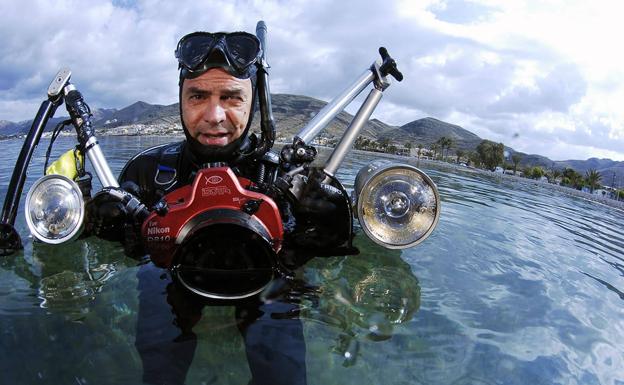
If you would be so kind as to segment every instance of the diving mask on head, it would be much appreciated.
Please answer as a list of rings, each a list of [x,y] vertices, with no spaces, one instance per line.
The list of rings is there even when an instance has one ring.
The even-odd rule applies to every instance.
[[[256,71],[254,64],[259,61],[262,51],[258,38],[252,34],[244,32],[223,33],[195,32],[182,37],[179,41],[175,52],[179,65],[181,78],[190,78],[197,77],[211,68],[219,67],[224,69],[237,78],[244,79],[253,77]]]

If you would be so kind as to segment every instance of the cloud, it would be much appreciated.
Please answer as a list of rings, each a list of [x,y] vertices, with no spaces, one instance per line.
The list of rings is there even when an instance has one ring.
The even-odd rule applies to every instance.
[[[0,26],[0,120],[25,120],[33,117],[55,72],[65,65],[73,70],[73,81],[93,107],[120,108],[138,100],[165,105],[177,101],[177,64],[173,54],[178,39],[190,31],[253,30],[258,19],[266,20],[269,30],[269,60],[272,92],[302,94],[329,100],[350,84],[376,59],[378,46],[386,46],[397,62],[406,79],[389,87],[374,116],[397,126],[429,115],[464,127],[483,137],[504,142],[525,152],[539,152],[559,160],[580,154],[609,153],[624,161],[624,109],[624,58],[608,44],[624,33],[620,24],[607,7],[589,7],[583,2],[569,1],[556,7],[534,2],[493,2],[485,0],[367,1],[252,1],[236,1],[92,0],[60,0],[31,2],[1,2],[0,9],[4,21]]]
[[[534,113],[548,111],[567,112],[572,105],[578,103],[585,94],[586,90],[586,83],[576,67],[572,65],[561,65],[555,67],[547,73],[536,76],[530,84],[512,84],[508,89],[504,89],[495,102],[488,108],[494,112]]]

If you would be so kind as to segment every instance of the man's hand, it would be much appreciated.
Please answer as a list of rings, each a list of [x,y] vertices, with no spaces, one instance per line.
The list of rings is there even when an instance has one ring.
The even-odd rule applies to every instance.
[[[139,192],[138,186],[132,182],[126,182],[119,188],[108,187],[97,193],[89,204],[88,208],[90,227],[91,232],[101,238],[113,241],[124,241],[126,231],[125,230],[129,225],[133,227],[140,226],[142,222],[149,213],[145,206],[135,197]]]

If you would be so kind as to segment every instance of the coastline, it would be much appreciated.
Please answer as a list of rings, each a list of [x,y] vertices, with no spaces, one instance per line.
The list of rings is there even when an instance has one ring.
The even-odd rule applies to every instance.
[[[420,159],[413,162],[421,162],[434,165],[438,167],[445,167],[454,171],[459,171],[477,173],[482,175],[496,178],[500,180],[506,180],[515,183],[522,183],[545,188],[557,191],[567,195],[576,197],[615,208],[624,211],[624,200],[614,200],[571,188],[537,180],[525,178],[520,176],[495,173],[490,171],[474,168],[469,168],[441,161]]]
[[[500,180],[504,179],[511,182],[529,184],[557,191],[567,195],[576,197],[600,204],[615,208],[624,212],[624,200],[618,201],[567,187],[553,184],[546,182],[521,177],[516,175],[500,174],[489,171],[476,168],[466,167],[451,163],[436,160],[420,159],[398,155],[353,149],[349,150],[363,154],[367,154],[389,159],[403,161],[418,166],[420,163],[432,165],[438,168],[445,168],[454,172],[462,172],[477,173],[484,176],[494,177]],[[140,137],[168,137],[174,139],[183,139],[185,135],[181,132],[169,133],[164,132],[147,134],[143,133],[110,133],[100,133],[99,137],[117,136]],[[321,145],[315,145],[316,148],[330,151],[334,148]],[[74,136],[75,132],[62,132],[61,136]],[[13,137],[0,137],[0,141],[10,139],[21,139],[15,136]],[[286,145],[288,142],[275,141],[274,145]]]

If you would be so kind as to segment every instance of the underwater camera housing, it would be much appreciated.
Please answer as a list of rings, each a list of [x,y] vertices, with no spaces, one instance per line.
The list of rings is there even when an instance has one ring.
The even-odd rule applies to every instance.
[[[188,289],[204,297],[222,299],[235,299],[247,297],[259,292],[271,282],[283,238],[283,227],[279,211],[274,201],[266,195],[248,190],[254,185],[248,179],[237,177],[229,167],[217,167],[200,170],[192,185],[182,187],[166,195],[161,202],[166,202],[166,213],[152,213],[144,222],[142,228],[143,239],[153,262],[160,267],[171,268],[176,278]]]

